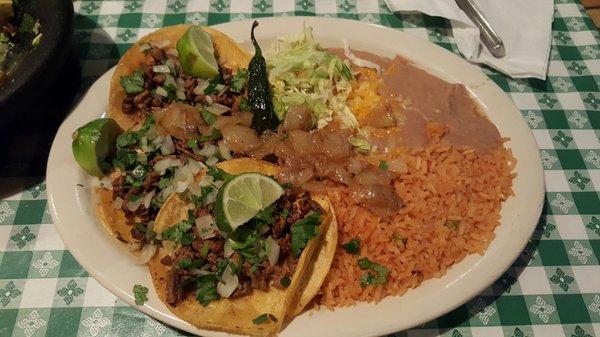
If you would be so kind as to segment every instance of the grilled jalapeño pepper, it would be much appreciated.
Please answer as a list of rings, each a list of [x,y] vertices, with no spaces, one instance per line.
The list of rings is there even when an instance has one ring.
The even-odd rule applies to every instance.
[[[254,28],[258,26],[258,22],[254,21],[251,32],[251,39],[255,49],[255,53],[250,62],[248,68],[248,99],[251,111],[253,115],[251,127],[256,129],[260,135],[266,130],[276,130],[280,122],[274,111],[271,96],[267,72],[266,63],[259,46],[254,36]]]

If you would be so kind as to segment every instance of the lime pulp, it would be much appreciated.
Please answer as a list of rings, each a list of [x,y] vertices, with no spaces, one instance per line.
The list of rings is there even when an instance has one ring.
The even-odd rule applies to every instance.
[[[212,39],[208,33],[198,26],[191,26],[186,32],[178,41],[176,46],[179,56],[181,65],[183,69],[187,74],[195,77],[210,78],[217,76],[219,73],[219,69],[217,61],[215,57]]]
[[[244,173],[237,176],[222,186],[217,196],[215,210],[216,221],[220,230],[227,232],[231,232],[257,215],[262,210],[269,206],[282,196],[284,192],[280,184],[272,178],[258,173]]]

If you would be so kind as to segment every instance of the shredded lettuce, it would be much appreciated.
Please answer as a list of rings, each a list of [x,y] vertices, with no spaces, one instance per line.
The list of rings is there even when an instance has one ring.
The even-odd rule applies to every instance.
[[[336,117],[344,124],[349,127],[358,127],[358,122],[346,102],[352,88],[351,82],[352,78],[348,62],[320,47],[314,40],[311,27],[305,27],[304,31],[298,36],[280,38],[278,42],[266,53],[267,64],[269,72],[269,80],[272,86],[275,111],[280,120],[283,120],[287,111],[293,106],[307,106],[313,113],[313,124],[320,128],[324,127]]]

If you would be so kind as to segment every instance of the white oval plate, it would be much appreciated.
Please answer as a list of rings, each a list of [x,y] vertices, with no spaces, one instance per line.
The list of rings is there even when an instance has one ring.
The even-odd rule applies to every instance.
[[[452,267],[443,277],[426,281],[420,286],[399,297],[389,297],[378,303],[362,304],[333,311],[323,310],[306,312],[296,318],[281,332],[281,336],[367,336],[387,334],[410,328],[438,317],[465,303],[489,286],[510,266],[525,246],[537,223],[542,207],[544,191],[543,173],[537,146],[531,133],[518,110],[504,92],[490,80],[475,66],[440,47],[411,35],[380,26],[349,20],[307,17],[262,18],[256,33],[264,50],[279,36],[299,33],[305,24],[312,26],[317,40],[325,47],[341,47],[344,37],[353,48],[391,57],[399,54],[411,60],[420,67],[450,82],[462,82],[480,103],[488,117],[498,128],[502,136],[511,138],[508,144],[517,160],[516,174],[513,187],[515,194],[502,205],[501,224],[495,231],[496,236],[484,255],[471,255]],[[121,299],[154,318],[189,332],[209,336],[225,336],[229,334],[197,329],[173,315],[156,296],[147,267],[135,265],[132,256],[118,245],[115,239],[109,236],[96,218],[91,193],[91,178],[78,167],[71,153],[71,135],[81,125],[104,114],[108,99],[109,82],[113,71],[108,71],[91,88],[60,128],[53,143],[47,167],[47,180],[50,208],[55,225],[66,246],[82,266],[101,284]],[[252,21],[238,21],[215,26],[250,50],[249,35]],[[132,291],[134,283],[149,287],[149,301],[142,306],[135,306]]]

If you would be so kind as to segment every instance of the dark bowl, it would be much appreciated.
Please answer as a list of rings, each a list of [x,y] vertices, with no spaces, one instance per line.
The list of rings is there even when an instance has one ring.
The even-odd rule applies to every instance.
[[[71,51],[74,13],[72,0],[20,0],[24,13],[27,13],[40,20],[43,36],[40,43],[37,47],[23,55],[8,80],[0,85],[0,111],[4,122],[11,122],[23,113],[27,113],[29,108],[44,94],[55,81]],[[53,85],[61,85],[59,81]]]

